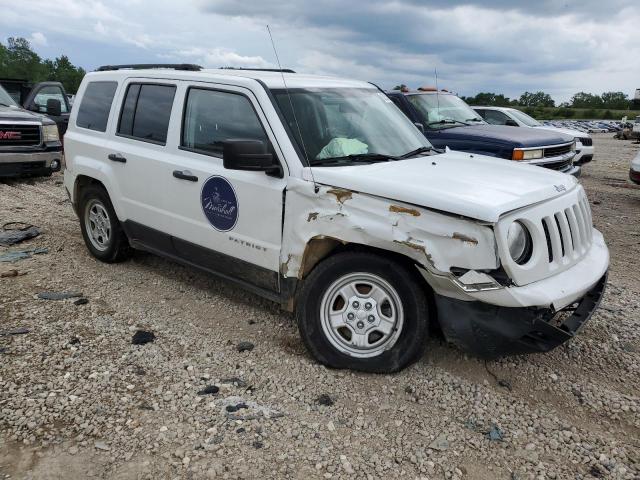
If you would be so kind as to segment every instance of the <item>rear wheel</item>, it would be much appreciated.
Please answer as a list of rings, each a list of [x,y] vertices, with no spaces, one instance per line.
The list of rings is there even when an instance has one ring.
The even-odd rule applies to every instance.
[[[86,245],[92,255],[100,261],[111,263],[122,261],[130,256],[130,248],[125,234],[116,215],[107,193],[101,186],[91,185],[82,190],[79,201],[79,215],[82,234]]]
[[[298,301],[297,318],[300,333],[308,349],[317,360],[330,367],[384,373],[397,371],[418,360],[422,355],[426,346],[429,312],[424,286],[417,282],[415,272],[406,266],[381,256],[362,252],[345,252],[331,257],[318,265],[306,279]]]

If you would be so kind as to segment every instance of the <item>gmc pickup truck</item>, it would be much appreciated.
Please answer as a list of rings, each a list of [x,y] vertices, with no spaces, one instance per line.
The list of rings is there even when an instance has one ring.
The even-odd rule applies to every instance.
[[[71,108],[71,104],[63,86],[60,82],[50,81],[33,83],[22,79],[16,79],[0,78],[0,85],[13,99],[17,104],[26,110],[43,114],[51,119],[57,124],[60,136],[61,138],[66,131]]]
[[[27,175],[50,175],[61,168],[62,156],[62,145],[56,122],[44,115],[26,110],[19,106],[9,94],[0,85],[0,177]]]

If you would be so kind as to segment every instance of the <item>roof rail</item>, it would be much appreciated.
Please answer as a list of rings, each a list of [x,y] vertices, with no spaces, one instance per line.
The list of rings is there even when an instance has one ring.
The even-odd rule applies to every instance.
[[[237,67],[220,67],[220,69],[231,70],[255,71],[275,72],[280,73],[296,73],[294,70],[290,69],[263,68]]]
[[[109,65],[101,66],[95,70],[98,71],[112,71],[124,69],[130,69],[134,70],[143,69],[169,69],[191,71],[198,71],[203,70],[201,66],[193,64],[126,64],[124,65]]]

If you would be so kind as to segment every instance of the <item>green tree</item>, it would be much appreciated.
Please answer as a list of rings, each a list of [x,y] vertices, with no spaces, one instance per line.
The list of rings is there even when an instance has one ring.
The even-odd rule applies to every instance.
[[[602,108],[602,99],[599,95],[595,95],[590,93],[583,92],[579,92],[572,96],[571,103],[572,108],[586,108],[591,109]]]
[[[75,93],[86,72],[83,68],[74,66],[66,55],[62,55],[54,60],[42,59],[31,47],[27,39],[10,37],[7,42],[7,47],[0,43],[0,77],[22,79],[32,82],[38,82],[48,80],[61,82],[68,93]]]
[[[519,100],[519,105],[527,107],[555,107],[555,102],[550,95],[540,91],[534,93],[530,92],[524,92],[521,96]]]
[[[404,90],[409,88],[404,84],[399,84],[401,85],[397,85],[392,89],[395,90]]]
[[[500,106],[509,106],[513,104],[512,100],[507,97],[503,94],[498,94],[490,92],[480,92],[474,97],[468,97],[464,100],[468,103],[472,105]]]
[[[630,102],[628,97],[629,96],[622,92],[604,92],[601,96],[603,108],[624,110],[629,108]]]

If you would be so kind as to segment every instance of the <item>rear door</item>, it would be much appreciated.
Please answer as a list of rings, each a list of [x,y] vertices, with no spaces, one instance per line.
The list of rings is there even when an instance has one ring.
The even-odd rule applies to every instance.
[[[119,205],[125,219],[160,230],[165,226],[164,210],[167,203],[167,195],[162,174],[162,165],[169,161],[170,155],[167,146],[167,138],[178,85],[178,81],[149,79],[129,78],[124,82],[119,91],[116,113],[111,117],[109,129],[110,133],[106,146],[104,161],[110,162],[120,191]]]

